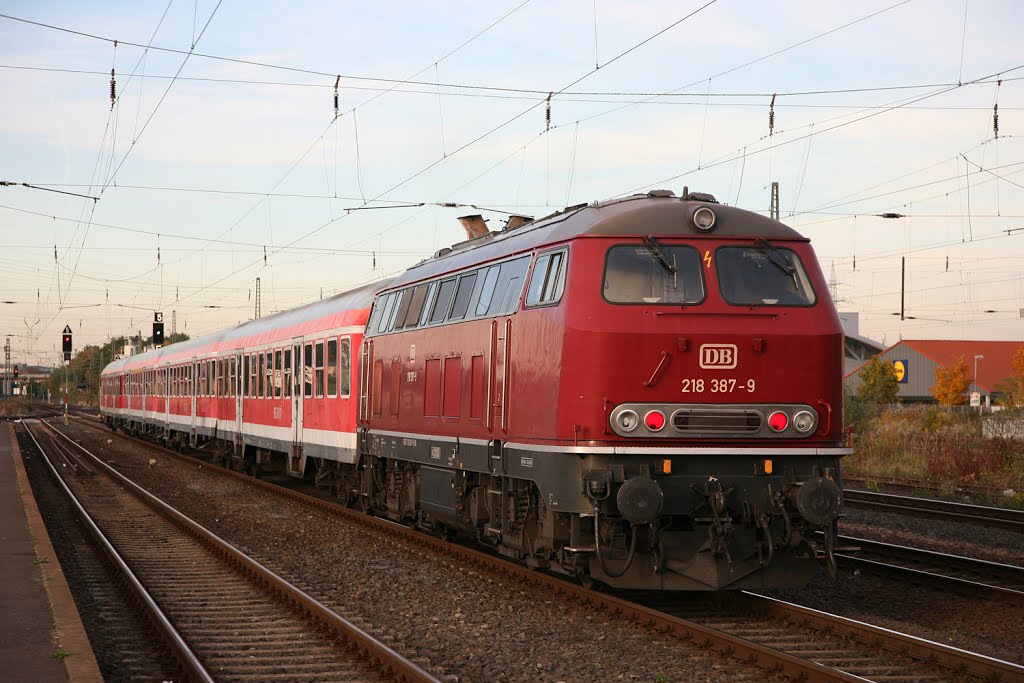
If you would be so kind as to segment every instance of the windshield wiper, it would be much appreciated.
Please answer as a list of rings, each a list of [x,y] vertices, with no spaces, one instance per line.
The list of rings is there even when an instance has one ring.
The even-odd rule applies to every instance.
[[[658,261],[667,272],[673,275],[677,274],[677,269],[664,252],[661,246],[652,235],[648,235],[643,238]]]
[[[769,261],[791,278],[793,282],[795,291],[799,290],[797,278],[796,269],[788,259],[778,252],[777,248],[762,237],[759,237],[754,239],[754,247],[765,253]]]

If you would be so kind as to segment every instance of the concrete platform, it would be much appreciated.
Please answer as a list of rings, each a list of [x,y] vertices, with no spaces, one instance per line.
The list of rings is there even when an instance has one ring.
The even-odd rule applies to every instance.
[[[72,596],[51,543],[27,478],[12,423],[0,423],[0,681],[33,683],[64,681],[83,683],[102,683],[102,678]]]

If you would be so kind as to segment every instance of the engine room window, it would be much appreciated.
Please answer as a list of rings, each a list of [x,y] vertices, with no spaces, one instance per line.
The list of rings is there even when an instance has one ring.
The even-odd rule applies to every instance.
[[[776,247],[765,243],[749,247],[725,247],[718,249],[716,253],[719,287],[723,298],[730,304],[746,306],[809,306],[815,303],[816,297],[808,277],[797,254],[789,249]]]
[[[445,318],[451,303],[453,293],[455,289],[456,280],[453,278],[440,282],[440,287],[432,305],[429,317],[428,322],[432,324],[440,322]]]
[[[544,254],[538,257],[531,279],[526,299],[526,306],[540,305],[555,302],[559,300],[564,289],[565,275],[564,265],[566,252],[559,251],[557,252]]]
[[[649,239],[646,244],[617,245],[608,250],[603,285],[603,297],[611,303],[670,305],[699,304],[705,297],[701,258],[697,250],[689,246],[674,246]]]
[[[505,262],[501,264],[499,274],[487,312],[491,316],[511,313],[516,310],[522,291],[526,273],[528,269],[531,257],[528,256]]]
[[[470,301],[477,278],[476,272],[461,276],[459,280],[452,309],[448,319],[451,320],[460,320],[464,318],[468,310]]]

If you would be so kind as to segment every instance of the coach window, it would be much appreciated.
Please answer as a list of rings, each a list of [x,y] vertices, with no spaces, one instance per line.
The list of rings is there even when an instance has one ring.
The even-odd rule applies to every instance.
[[[283,372],[282,350],[278,349],[275,353],[274,389],[274,396],[277,398],[282,398]]]
[[[266,388],[265,398],[269,399],[274,397],[274,351],[267,351],[266,356],[266,377],[265,390]]]
[[[318,341],[315,345],[315,398],[321,398],[324,396],[324,341]]]
[[[243,380],[242,397],[249,397],[250,379],[250,358],[248,354],[243,357],[243,373],[242,371]]]
[[[461,320],[466,316],[477,278],[477,273],[473,272],[461,276],[457,286],[453,305],[448,320]]]
[[[720,247],[716,253],[719,286],[722,296],[729,304],[741,306],[813,306],[816,300],[815,293],[798,255],[790,249],[772,246],[766,242],[750,247]]]
[[[351,344],[349,338],[342,338],[340,346],[339,368],[340,380],[339,395],[344,396],[350,395],[350,379],[351,369],[350,364]]]
[[[265,366],[265,354],[262,352],[258,352],[258,362],[257,393],[256,398],[264,398]]]
[[[456,278],[449,278],[440,283],[437,294],[430,309],[428,321],[431,325],[443,321],[450,307],[453,294],[455,290]]]
[[[284,349],[284,374],[283,383],[284,381],[283,394],[284,398],[291,398],[292,374],[291,356],[292,352],[290,347]]]
[[[313,394],[313,344],[307,343],[304,347],[304,359],[303,372],[304,394],[305,398],[311,398]]]
[[[624,244],[611,247],[607,253],[602,292],[604,299],[612,303],[631,304],[692,305],[701,303],[705,297],[700,254],[693,247],[664,244],[649,238],[646,244]]]
[[[327,341],[327,395],[332,398],[337,396],[338,373],[337,350],[337,340],[332,338]]]
[[[230,368],[229,377],[229,397],[233,398],[236,396],[237,386],[237,374],[236,359],[233,355],[230,360],[229,370]]]

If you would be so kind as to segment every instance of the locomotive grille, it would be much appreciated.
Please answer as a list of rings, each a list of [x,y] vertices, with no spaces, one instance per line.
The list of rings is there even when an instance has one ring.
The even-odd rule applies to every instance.
[[[677,432],[685,434],[750,434],[758,432],[762,428],[763,416],[759,411],[740,409],[681,409],[672,414],[672,424]]]

